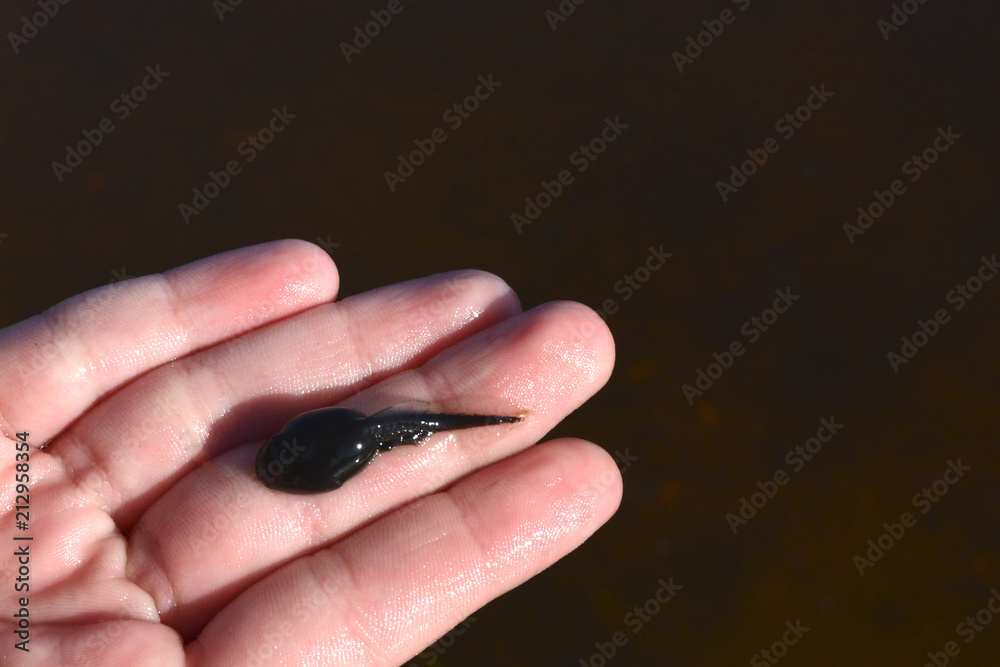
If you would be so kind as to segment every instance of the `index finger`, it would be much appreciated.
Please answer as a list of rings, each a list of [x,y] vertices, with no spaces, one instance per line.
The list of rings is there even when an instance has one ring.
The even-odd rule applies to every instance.
[[[229,251],[164,272],[94,289],[59,303],[43,313],[0,331],[0,376],[11,381],[0,384],[0,431],[10,439],[16,430],[30,430],[32,444],[43,445],[105,395],[159,365],[334,298],[339,282],[336,268],[325,252],[313,244],[297,240],[283,240]]]

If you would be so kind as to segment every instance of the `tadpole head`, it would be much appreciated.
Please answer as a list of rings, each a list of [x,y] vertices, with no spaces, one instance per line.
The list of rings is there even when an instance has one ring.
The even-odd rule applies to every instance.
[[[376,451],[365,439],[362,426],[364,417],[355,411],[342,408],[334,408],[309,412],[295,418],[261,447],[256,458],[256,475],[268,488],[295,493],[316,493],[337,488],[367,462]]]

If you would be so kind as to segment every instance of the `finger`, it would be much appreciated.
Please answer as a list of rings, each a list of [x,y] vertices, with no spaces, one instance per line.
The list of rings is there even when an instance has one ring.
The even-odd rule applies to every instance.
[[[334,492],[305,497],[268,490],[254,475],[253,461],[260,441],[237,448],[192,471],[148,510],[130,533],[129,576],[153,596],[162,619],[189,636],[239,591],[282,564],[333,540],[387,511],[447,485],[472,471],[530,446],[601,387],[610,375],[614,357],[611,336],[596,313],[578,303],[551,303],[508,320],[455,344],[417,369],[395,375],[344,404],[351,406],[382,406],[399,402],[401,397],[429,401],[446,411],[488,414],[513,414],[529,409],[525,422],[439,434],[418,447],[405,447],[377,456],[374,462]]]
[[[328,255],[315,245],[297,240],[284,240],[226,252],[166,272],[101,287],[66,300],[39,315],[0,331],[0,376],[6,379],[0,387],[0,428],[9,438],[15,429],[30,432],[33,444],[41,447],[101,397],[160,364],[333,298],[339,282],[336,270]]]
[[[268,437],[298,412],[338,402],[383,377],[420,364],[459,337],[466,336],[520,312],[520,305],[509,286],[497,277],[478,271],[461,271],[400,284],[326,304],[158,368],[102,402],[58,438],[50,449],[59,464],[44,497],[67,501],[59,491],[71,493],[74,501],[96,505],[111,514],[119,526],[126,529],[150,504],[200,461],[230,446]],[[39,469],[35,479],[45,478]]]
[[[448,490],[420,500],[372,524],[331,547],[297,560],[250,588],[214,618],[188,650],[190,664],[272,664],[400,665],[484,604],[532,577],[577,547],[614,513],[621,499],[621,477],[610,455],[591,443],[567,439],[544,444],[477,472]]]
[[[126,618],[111,620],[90,620],[67,624],[52,624],[36,620],[30,625],[29,652],[13,651],[3,656],[5,667],[34,667],[51,665],[89,667],[172,667],[184,665],[185,651],[179,635],[160,623]]]

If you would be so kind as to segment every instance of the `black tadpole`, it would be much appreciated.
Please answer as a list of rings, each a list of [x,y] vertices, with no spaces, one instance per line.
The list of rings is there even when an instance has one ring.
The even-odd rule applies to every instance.
[[[334,407],[310,411],[296,417],[261,447],[256,458],[256,475],[269,488],[294,493],[319,493],[338,488],[373,459],[377,452],[390,450],[397,446],[419,444],[436,432],[463,429],[523,421],[523,417],[455,414],[430,414],[415,412],[396,412],[391,408],[368,417],[352,409]]]

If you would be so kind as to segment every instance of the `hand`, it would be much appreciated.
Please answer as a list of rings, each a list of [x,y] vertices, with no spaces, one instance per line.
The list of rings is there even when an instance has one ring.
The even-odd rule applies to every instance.
[[[606,383],[613,365],[614,342],[599,316],[577,303],[549,303],[522,314],[515,294],[498,278],[474,270],[445,274],[377,289],[332,304],[339,278],[326,253],[302,241],[281,241],[229,252],[157,275],[134,279],[85,293],[0,332],[0,414],[4,511],[0,535],[5,552],[28,544],[29,591],[14,592],[20,564],[12,557],[2,559],[3,665],[397,665],[408,660],[484,604],[528,579],[576,548],[614,513],[621,498],[621,477],[611,457],[592,443],[568,438],[529,447]],[[529,411],[525,422],[438,434],[423,444],[386,452],[335,492],[307,496],[270,491],[254,475],[254,457],[263,441],[304,410],[338,404],[369,412],[414,399],[445,411],[503,415]],[[27,531],[15,528],[16,433],[29,433],[30,517]],[[14,647],[19,598],[28,598],[30,654]]]

